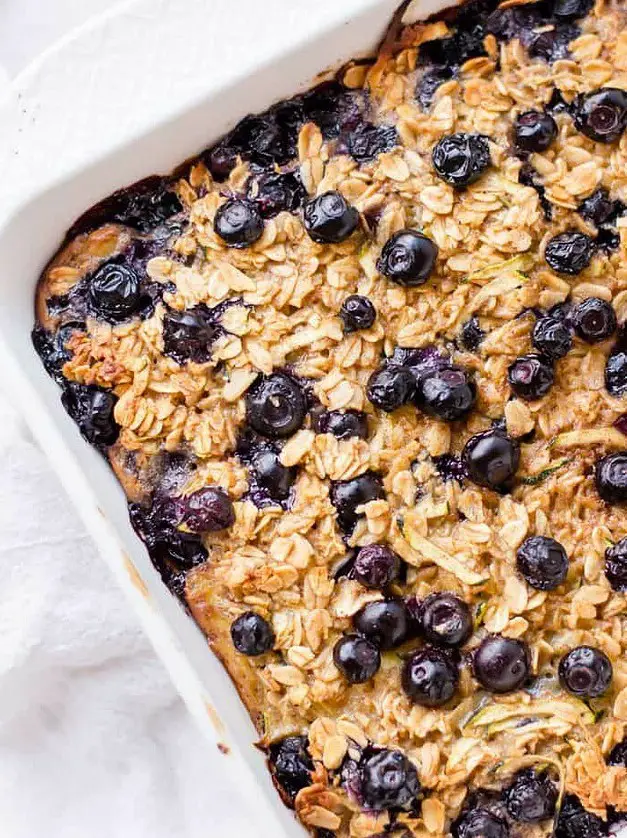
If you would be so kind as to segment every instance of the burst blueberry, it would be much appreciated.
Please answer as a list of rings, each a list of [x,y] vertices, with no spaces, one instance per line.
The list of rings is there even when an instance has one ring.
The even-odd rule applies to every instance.
[[[425,707],[439,707],[450,701],[456,692],[459,681],[459,669],[447,652],[436,648],[424,648],[414,653],[406,661],[402,670],[401,681],[403,689],[412,702]]]
[[[574,123],[576,128],[592,140],[604,143],[611,143],[621,138],[627,124],[627,92],[617,88],[608,87],[586,94],[581,94],[574,102]]]
[[[468,440],[462,452],[462,461],[471,480],[479,485],[501,492],[510,490],[520,460],[520,448],[517,442],[498,429],[494,429],[475,435]]]
[[[564,547],[553,538],[537,535],[528,537],[518,549],[516,563],[518,570],[527,582],[535,589],[546,591],[553,590],[565,581],[569,567],[569,561]]]
[[[329,191],[307,202],[304,207],[304,226],[311,239],[317,243],[328,244],[340,243],[348,238],[357,228],[359,221],[359,215],[356,209],[347,203],[346,199],[337,191]]]
[[[611,766],[618,766],[627,767],[627,737],[623,741],[614,746],[607,758],[607,764]]]
[[[259,211],[252,201],[240,199],[230,199],[220,206],[215,216],[214,227],[216,234],[230,247],[239,249],[247,247],[253,244],[261,238],[264,229],[263,220]]]
[[[363,474],[350,480],[333,482],[331,486],[330,497],[332,503],[336,510],[339,525],[345,531],[351,531],[357,521],[364,513],[357,513],[357,508],[371,501],[384,498],[384,492],[381,478],[373,472],[366,472]]]
[[[430,643],[453,648],[461,646],[470,638],[473,630],[473,621],[469,606],[463,600],[451,593],[442,592],[429,595],[419,606],[419,619],[421,631]]]
[[[438,253],[438,247],[432,240],[415,230],[405,229],[395,234],[387,241],[377,262],[377,269],[385,276],[400,285],[410,287],[422,285],[430,276],[434,268]]]
[[[391,151],[400,142],[396,128],[390,125],[376,125],[366,122],[358,124],[355,129],[346,135],[344,142],[340,144],[340,152],[345,147],[347,152],[357,163],[362,164],[373,161],[380,154]]]
[[[163,320],[163,332],[164,354],[172,358],[180,364],[190,361],[198,363],[205,363],[211,359],[212,345],[219,334],[219,330],[209,309],[201,304],[189,309],[181,311],[173,310],[167,310]]]
[[[521,688],[529,678],[531,663],[529,648],[524,641],[495,634],[486,636],[473,655],[473,669],[476,678],[483,687],[493,693],[502,694],[512,692]]]
[[[478,180],[491,164],[489,142],[484,136],[478,134],[456,133],[443,137],[435,146],[432,153],[433,165],[438,176],[448,183],[458,188],[465,187]]]
[[[410,370],[405,367],[395,364],[385,364],[371,375],[367,385],[367,396],[372,404],[387,412],[391,412],[410,402],[415,395],[416,381]]]
[[[605,552],[605,575],[613,590],[620,592],[627,592],[627,538],[623,538],[615,544],[607,548]]]
[[[352,577],[365,587],[372,589],[383,589],[396,580],[399,574],[401,563],[399,555],[389,547],[379,544],[373,544],[361,548],[358,552],[352,568]]]
[[[141,298],[141,289],[139,277],[132,267],[118,262],[109,262],[100,267],[90,280],[88,293],[89,305],[97,317],[116,323],[132,317],[138,310]]]
[[[607,827],[603,820],[593,813],[586,811],[577,797],[573,795],[566,795],[559,812],[555,833],[556,838],[605,838],[607,834]]]
[[[627,393],[627,349],[620,345],[613,348],[607,359],[605,370],[605,385],[608,392],[615,397],[620,397]]]
[[[346,298],[342,304],[339,314],[343,322],[344,332],[347,333],[369,328],[374,324],[376,317],[376,309],[370,300],[365,296],[354,294]]]
[[[479,347],[485,336],[485,331],[481,328],[478,317],[474,316],[463,324],[460,337],[461,346],[466,350],[470,352],[475,352]]]
[[[568,692],[581,698],[594,698],[599,697],[606,693],[611,683],[613,674],[612,665],[607,655],[599,649],[588,646],[580,646],[573,649],[561,658],[558,669],[560,683]]]
[[[595,484],[600,497],[611,504],[623,503],[627,501],[627,452],[618,452],[606,456],[597,461],[595,468]]]
[[[339,639],[334,648],[333,657],[335,665],[349,683],[354,684],[364,683],[374,677],[380,666],[380,653],[377,647],[367,639],[358,635],[350,634]]]
[[[573,341],[572,333],[569,323],[562,319],[546,315],[537,319],[532,331],[532,342],[534,347],[541,355],[554,361],[562,358],[571,350]]]
[[[270,625],[262,616],[253,611],[247,611],[233,621],[230,631],[233,644],[237,651],[247,656],[258,656],[271,650],[275,641],[274,634]]]
[[[531,768],[519,771],[515,776],[512,783],[504,792],[504,800],[508,812],[514,820],[524,823],[537,823],[553,816],[555,812],[558,795],[557,788],[546,772],[539,772]]]
[[[409,622],[407,609],[402,601],[394,599],[369,602],[359,610],[353,617],[353,625],[357,632],[365,637],[378,648],[382,650],[388,650],[401,645],[408,636]]]
[[[437,66],[428,68],[421,76],[416,86],[415,92],[415,96],[423,110],[427,111],[432,104],[435,93],[440,86],[454,77],[455,73],[455,69],[447,66]]]
[[[378,749],[373,753],[365,757],[360,767],[360,786],[365,808],[373,811],[410,809],[420,797],[421,787],[416,768],[404,754],[396,750]]]
[[[314,767],[308,752],[308,739],[304,736],[289,736],[270,745],[269,752],[269,761],[272,773],[278,785],[288,802],[292,804],[298,792],[312,783],[311,774]]]
[[[282,211],[294,212],[301,207],[307,195],[301,180],[296,172],[264,172],[251,178],[247,186],[247,198],[255,203],[261,215],[264,219],[272,218]]]
[[[573,20],[584,17],[591,10],[594,5],[594,0],[555,0],[552,6],[552,14],[559,19]]]
[[[94,386],[87,386],[74,383],[66,383],[61,396],[61,401],[65,409],[77,425],[82,436],[90,443],[97,446],[109,446],[116,442],[120,430],[114,418],[114,411],[117,399],[114,394]]]
[[[590,296],[575,306],[572,315],[572,321],[575,332],[581,339],[588,343],[596,343],[608,339],[617,329],[617,320],[615,312],[611,304],[602,299]]]
[[[585,219],[598,226],[607,223],[612,217],[616,210],[615,202],[611,200],[607,190],[600,188],[581,202],[576,211]]]
[[[450,422],[464,418],[473,408],[476,398],[476,385],[468,373],[460,367],[450,366],[450,367],[436,370],[419,378],[416,384],[414,402],[418,408],[426,414],[445,421]]]
[[[526,152],[543,152],[549,148],[557,136],[557,124],[550,114],[538,111],[531,110],[524,112],[517,117],[514,126],[514,142],[517,149]]]
[[[509,838],[510,833],[506,821],[494,813],[482,807],[478,807],[465,812],[451,825],[452,838]]]
[[[529,401],[538,400],[547,394],[554,382],[554,374],[551,362],[539,355],[529,353],[514,360],[508,369],[508,380],[513,393],[523,399]]]
[[[558,273],[574,276],[580,273],[590,265],[594,248],[594,241],[588,235],[575,231],[569,231],[558,235],[548,241],[545,251],[545,258],[549,266]]]
[[[307,411],[306,399],[298,383],[288,375],[281,373],[276,373],[260,378],[246,393],[246,414],[249,425],[260,434],[273,438],[280,438],[290,436],[302,427]]]
[[[288,498],[296,477],[296,470],[291,467],[286,467],[281,463],[279,455],[271,449],[261,449],[253,454],[251,458],[251,464],[258,485],[268,493],[273,500],[282,501]]]
[[[319,433],[330,433],[339,439],[348,439],[352,437],[367,439],[368,435],[368,427],[367,414],[362,411],[350,409],[345,411],[325,411],[319,414],[316,419],[316,431]]]
[[[192,532],[199,533],[220,531],[229,528],[235,522],[235,516],[233,504],[229,497],[221,488],[213,487],[206,487],[177,500],[177,507],[180,512],[180,521],[186,525]]]

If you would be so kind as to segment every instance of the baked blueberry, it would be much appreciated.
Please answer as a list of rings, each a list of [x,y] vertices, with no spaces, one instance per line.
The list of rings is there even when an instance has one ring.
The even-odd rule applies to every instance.
[[[141,298],[140,281],[139,277],[132,267],[121,263],[110,262],[101,266],[95,273],[89,283],[88,295],[89,305],[96,316],[111,322],[120,322],[133,316],[139,309]]]
[[[559,679],[562,687],[572,694],[582,698],[595,698],[603,695],[608,689],[611,683],[613,674],[612,665],[608,657],[601,650],[588,646],[580,646],[573,649],[561,658],[558,669]]]
[[[493,693],[502,694],[512,692],[521,688],[529,678],[531,662],[529,648],[525,642],[519,639],[507,638],[497,634],[486,636],[475,652],[473,659],[473,668],[475,676],[483,687]]]
[[[287,499],[296,477],[296,469],[282,465],[279,455],[271,449],[260,449],[251,456],[251,464],[256,480],[260,487],[264,489],[273,500],[280,501]]]
[[[617,88],[608,87],[586,94],[580,94],[574,102],[574,124],[577,129],[591,139],[603,143],[610,143],[619,139],[627,125],[627,92]]]
[[[546,772],[538,772],[533,769],[525,769],[516,774],[511,784],[504,792],[504,800],[508,812],[514,820],[524,823],[535,823],[554,816],[558,795],[558,790]]]
[[[588,343],[596,343],[608,339],[617,329],[617,319],[612,305],[603,299],[593,297],[589,297],[575,306],[572,315],[572,321],[575,332],[581,339]]]
[[[300,208],[307,196],[306,191],[299,176],[296,172],[264,172],[249,179],[247,187],[247,198],[255,202],[261,216],[265,219],[271,218],[283,211],[293,212]]]
[[[405,809],[411,808],[421,795],[421,787],[416,768],[402,752],[396,750],[378,749],[362,761],[360,769],[360,786],[365,808],[374,811]]]
[[[420,628],[426,639],[431,643],[447,647],[458,647],[463,645],[471,636],[473,629],[473,620],[469,606],[458,597],[450,592],[432,593],[420,604],[419,611]]]
[[[400,142],[396,128],[391,125],[376,125],[366,122],[362,122],[355,127],[344,139],[340,144],[340,151],[346,150],[349,155],[360,164],[371,162],[380,154],[391,151]]]
[[[418,286],[426,282],[433,270],[438,254],[438,247],[431,239],[414,230],[406,229],[395,234],[387,241],[377,262],[377,269],[385,276],[400,285],[408,287]]]
[[[370,300],[365,296],[354,294],[346,298],[342,304],[339,314],[343,322],[344,332],[349,333],[363,329],[368,329],[374,324],[376,317],[376,309]]]
[[[554,24],[550,29],[535,33],[525,38],[530,56],[541,58],[549,62],[570,58],[569,45],[580,33],[579,28],[575,25],[565,22]]]
[[[595,468],[595,484],[600,497],[607,502],[615,504],[627,501],[627,452],[618,452],[606,456],[597,461]]]
[[[456,366],[436,370],[421,377],[417,380],[414,402],[417,407],[426,414],[448,422],[459,420],[467,415],[473,408],[476,398],[476,386],[473,380],[465,370]]]
[[[605,384],[606,388],[611,395],[617,397],[623,396],[627,391],[627,348],[623,348],[622,344],[613,348],[607,359],[605,370]]]
[[[233,621],[230,631],[233,644],[239,653],[249,656],[258,656],[271,650],[274,644],[275,639],[273,631],[269,623],[260,615],[253,611],[247,611]]]
[[[590,812],[586,811],[576,796],[567,794],[564,799],[558,815],[555,834],[556,838],[603,838],[608,835],[606,825],[602,819]]]
[[[611,766],[620,766],[627,767],[627,738],[621,742],[614,746],[607,758],[607,764]]]
[[[378,648],[382,650],[389,650],[402,644],[407,637],[409,625],[408,613],[404,603],[399,600],[391,599],[368,603],[359,610],[353,617],[353,625],[357,632],[365,637]]]
[[[330,433],[339,439],[347,439],[353,437],[367,439],[368,435],[368,429],[367,414],[361,411],[350,409],[345,411],[325,411],[319,414],[316,419],[316,431],[319,433]]]
[[[246,397],[246,415],[249,425],[260,434],[273,438],[280,438],[290,436],[302,427],[307,411],[307,403],[301,387],[292,377],[282,373],[274,373],[257,380],[248,391]]]
[[[416,86],[415,92],[415,96],[423,110],[427,111],[431,105],[436,91],[441,85],[455,76],[455,68],[446,66],[435,66],[429,68],[421,75]]]
[[[417,379],[436,370],[451,367],[451,362],[449,356],[444,354],[435,346],[429,346],[422,348],[401,347],[397,346],[394,350],[393,354],[390,360],[391,364],[397,364],[409,368]]]
[[[537,319],[532,332],[532,342],[534,347],[541,355],[554,361],[562,358],[571,350],[573,341],[572,333],[569,323],[562,319],[546,315]]]
[[[542,356],[534,354],[529,354],[518,358],[508,367],[508,379],[512,392],[519,397],[528,401],[538,400],[548,393],[554,382],[554,374],[551,362]]]
[[[556,138],[558,130],[556,122],[550,114],[533,110],[523,112],[517,118],[514,125],[514,142],[517,149],[526,152],[541,152],[547,150]]]
[[[406,661],[402,669],[401,680],[403,689],[412,702],[425,707],[437,707],[447,703],[455,694],[459,681],[459,670],[448,653],[440,649],[434,648],[425,648],[415,652]]]
[[[539,201],[545,220],[550,221],[553,219],[553,208],[551,203],[546,196],[546,189],[538,172],[529,162],[524,162],[519,171],[518,178],[518,182],[522,185],[532,188],[537,193]]]
[[[132,527],[144,543],[152,561],[166,583],[171,587],[174,581],[177,590],[181,584],[181,594],[183,581],[181,571],[185,571],[205,562],[209,556],[199,536],[177,530],[173,524],[166,519],[158,502],[148,509],[132,502],[129,506],[129,515]]]
[[[546,591],[553,590],[563,583],[566,579],[569,567],[569,561],[566,552],[561,544],[552,538],[536,535],[527,538],[518,549],[516,562],[518,571],[533,588]]]
[[[85,323],[80,321],[70,321],[59,327],[56,333],[49,332],[41,326],[36,325],[31,334],[32,343],[43,364],[46,372],[62,386],[65,379],[62,372],[63,365],[73,356],[67,345],[74,332],[84,332],[86,328]]]
[[[264,229],[263,220],[257,206],[252,201],[234,198],[228,200],[218,208],[214,222],[214,228],[217,235],[230,247],[241,249],[253,244],[261,238]]]
[[[627,592],[627,538],[623,538],[615,544],[607,548],[605,552],[605,574],[613,590],[621,592]]]
[[[358,552],[352,568],[352,577],[361,584],[368,588],[377,589],[383,589],[397,579],[401,565],[401,560],[397,553],[387,546],[379,544],[373,544],[361,548]]]
[[[315,122],[320,128],[325,139],[334,139],[342,132],[352,130],[363,121],[363,110],[364,100],[362,91],[349,90],[334,80],[319,85],[303,97],[302,104],[304,112],[305,120]]]
[[[478,317],[474,316],[463,324],[460,337],[461,346],[466,350],[472,352],[476,351],[485,337],[485,331],[480,327]]]
[[[436,469],[440,477],[444,481],[456,480],[460,483],[468,477],[467,469],[465,464],[459,456],[445,454],[438,457],[433,458]]]
[[[446,136],[439,140],[433,149],[432,156],[433,165],[438,176],[448,183],[458,188],[465,187],[476,181],[486,170],[491,164],[489,142],[483,135],[463,133],[459,132]]]
[[[492,429],[469,438],[462,452],[462,461],[471,480],[481,486],[501,492],[510,491],[520,458],[520,448],[517,442],[498,429]]]
[[[366,638],[351,634],[343,637],[338,640],[334,648],[333,655],[334,663],[349,683],[354,684],[363,683],[371,679],[379,669],[381,660],[378,648]]]
[[[594,0],[555,0],[552,5],[552,12],[554,16],[561,20],[572,20],[584,17],[592,8],[594,4]]]
[[[372,404],[387,412],[391,412],[410,402],[415,395],[416,385],[415,377],[409,369],[397,364],[390,363],[381,367],[371,375],[367,385],[367,396]]]
[[[594,248],[594,240],[585,234],[575,231],[570,231],[558,235],[550,239],[545,250],[545,258],[549,266],[558,273],[574,276],[582,272],[590,264]]]
[[[287,163],[289,159],[295,155],[296,151],[294,139],[290,139],[284,126],[279,124],[274,109],[261,114],[245,116],[238,124],[227,138],[227,142],[239,152],[243,158],[260,167],[269,168]]]
[[[364,513],[357,513],[357,508],[373,500],[384,498],[384,492],[381,477],[371,472],[367,472],[350,480],[333,482],[331,486],[330,497],[332,503],[336,510],[339,525],[345,531],[351,531],[358,519]]]
[[[114,394],[94,386],[88,386],[66,382],[61,397],[61,401],[66,411],[77,425],[82,436],[90,443],[97,446],[108,446],[113,444],[119,436],[119,428],[114,417],[114,409],[118,399]]]
[[[181,364],[191,361],[198,363],[205,363],[211,359],[212,345],[220,332],[210,311],[205,305],[200,304],[191,309],[180,311],[168,310],[164,317],[163,330],[164,354],[174,359],[177,363]]]
[[[307,736],[289,736],[270,745],[269,752],[269,764],[275,780],[289,802],[292,803],[300,790],[310,785],[312,781],[311,776],[314,766],[307,749],[308,745]]]
[[[506,821],[486,808],[478,807],[465,812],[451,825],[452,838],[509,838],[510,833]]]
[[[316,242],[324,244],[339,243],[348,238],[357,228],[359,221],[359,215],[356,209],[348,204],[345,198],[338,191],[329,191],[309,201],[304,205],[304,226],[311,239]]]
[[[584,219],[593,223],[597,226],[606,223],[611,219],[615,212],[615,202],[611,200],[606,189],[600,188],[582,201],[582,203],[578,206],[577,211]]]
[[[235,520],[235,516],[233,504],[229,497],[222,489],[214,487],[206,487],[187,496],[177,499],[176,506],[180,513],[180,521],[186,525],[191,531],[197,533],[220,531],[231,527]]]

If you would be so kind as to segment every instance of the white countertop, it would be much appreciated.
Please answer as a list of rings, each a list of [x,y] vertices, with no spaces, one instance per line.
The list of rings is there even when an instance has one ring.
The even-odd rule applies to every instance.
[[[214,838],[266,836],[234,789],[226,786],[219,767],[223,756],[212,752],[201,739],[160,663],[75,515],[58,482],[11,405],[10,395],[0,396],[0,558],[0,817],[2,838]],[[0,0],[0,81],[20,71],[34,56],[74,25],[115,4],[113,0]]]

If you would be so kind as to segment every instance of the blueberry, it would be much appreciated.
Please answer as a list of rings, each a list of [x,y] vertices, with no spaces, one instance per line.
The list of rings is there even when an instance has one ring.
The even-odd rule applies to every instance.
[[[61,398],[63,406],[74,422],[78,425],[81,435],[90,443],[97,446],[109,446],[116,442],[120,430],[114,418],[114,410],[117,400],[114,394],[94,386],[88,386],[72,383],[66,383]]]
[[[263,219],[270,219],[283,211],[293,212],[301,207],[308,195],[297,173],[293,172],[264,172],[251,178],[247,186],[247,198],[255,203]]]
[[[530,586],[538,590],[548,591],[553,590],[563,583],[566,579],[569,567],[569,561],[566,552],[561,544],[552,538],[537,535],[526,538],[517,551],[517,569]]]
[[[463,20],[461,14],[457,17],[455,30],[451,36],[425,42],[420,46],[419,57],[421,63],[443,65],[447,68],[455,68],[471,58],[485,55],[484,38],[486,33],[481,14],[482,9],[478,7],[478,3],[470,3],[467,8],[471,16],[467,20]]]
[[[485,333],[480,326],[478,318],[474,316],[463,324],[460,339],[460,343],[465,350],[472,352],[476,351],[485,337]]]
[[[539,355],[529,353],[514,360],[508,369],[508,380],[513,393],[517,396],[528,401],[538,400],[548,393],[554,382],[554,374],[551,362]]]
[[[617,325],[616,315],[611,304],[600,298],[591,297],[584,300],[575,306],[572,316],[572,321],[575,332],[581,339],[588,343],[596,343],[607,339],[616,331]]]
[[[592,813],[586,811],[576,796],[572,795],[566,795],[560,809],[557,821],[555,834],[556,838],[604,838],[607,834],[606,826],[602,819]]]
[[[67,343],[75,332],[84,332],[86,327],[84,322],[76,321],[70,321],[59,327],[55,333],[49,333],[42,326],[36,325],[31,336],[33,345],[42,362],[47,373],[61,385],[65,381],[62,371],[64,364],[73,356],[67,347]]]
[[[347,239],[357,228],[359,221],[359,215],[356,209],[348,204],[345,198],[338,191],[329,191],[305,203],[304,210],[304,222],[305,228],[311,239],[315,242],[324,244],[339,243]]]
[[[555,0],[552,7],[552,14],[559,19],[571,20],[584,17],[592,8],[594,4],[594,0]]]
[[[177,363],[182,364],[189,361],[200,363],[208,362],[211,358],[212,344],[219,335],[219,330],[216,325],[209,309],[201,304],[190,309],[181,311],[168,310],[163,321],[164,354],[174,359]]]
[[[292,804],[298,792],[312,783],[311,773],[314,767],[307,750],[308,744],[307,736],[289,736],[270,745],[269,752],[269,761],[272,773],[276,782],[289,802]]]
[[[509,490],[512,485],[514,476],[519,464],[520,450],[518,443],[499,430],[488,430],[470,438],[463,449],[462,456],[462,461],[466,468],[469,478],[478,485],[493,489],[500,492]]]
[[[410,402],[415,394],[416,383],[414,377],[408,368],[395,364],[386,364],[371,375],[367,385],[367,396],[372,404],[387,412],[391,412]]]
[[[434,371],[421,377],[417,382],[414,402],[419,409],[428,415],[449,422],[464,418],[473,408],[476,398],[476,385],[465,370],[459,367],[451,367]]]
[[[621,742],[614,746],[607,759],[607,764],[611,766],[620,766],[627,767],[627,738]]]
[[[357,635],[347,635],[339,639],[334,648],[333,657],[335,665],[349,683],[354,684],[364,683],[372,678],[379,669],[381,660],[378,648],[368,640]]]
[[[257,206],[249,200],[237,199],[230,199],[220,206],[215,216],[214,227],[216,234],[230,247],[241,249],[250,246],[261,238],[264,229],[263,220]]]
[[[434,458],[434,461],[438,474],[443,481],[457,480],[460,483],[468,477],[467,469],[460,457],[454,455],[447,454]]]
[[[396,580],[399,574],[401,563],[400,556],[390,548],[380,544],[373,544],[361,548],[355,559],[352,570],[352,577],[366,588],[377,589],[383,589]]]
[[[518,182],[522,185],[532,188],[536,191],[545,220],[551,221],[553,217],[553,208],[546,196],[546,190],[541,180],[539,173],[527,161],[520,167],[518,178]]]
[[[473,660],[473,668],[475,676],[481,685],[491,692],[501,694],[508,693],[519,689],[527,680],[530,674],[531,661],[529,649],[525,641],[496,635],[488,635],[481,643],[475,652]]]
[[[400,285],[408,287],[419,286],[426,282],[433,270],[438,254],[438,247],[432,240],[417,231],[406,229],[395,234],[387,241],[377,262],[377,270],[385,276]]]
[[[602,499],[609,503],[622,503],[627,501],[627,452],[618,452],[604,457],[597,461],[595,468],[595,482],[598,493]]]
[[[136,272],[128,265],[111,262],[105,264],[98,269],[90,280],[88,294],[89,304],[96,316],[115,323],[132,317],[138,310],[141,299],[140,280]]]
[[[558,131],[556,122],[550,114],[531,110],[522,113],[518,116],[514,125],[514,142],[517,149],[526,152],[542,152],[549,148],[557,136]]]
[[[438,707],[447,703],[455,694],[459,681],[459,671],[457,666],[445,651],[434,648],[425,648],[415,652],[406,661],[402,670],[401,680],[403,689],[412,702],[425,707]]]
[[[580,94],[574,102],[574,124],[577,129],[591,139],[603,143],[611,143],[620,138],[627,125],[627,92],[617,88],[608,87],[586,94]]]
[[[615,397],[623,396],[627,391],[627,350],[621,346],[616,346],[612,350],[607,359],[605,370],[605,384],[606,388],[611,395]]]
[[[570,231],[558,235],[550,239],[545,250],[545,258],[547,263],[555,272],[567,275],[577,275],[590,265],[594,247],[594,242],[588,235],[574,231]]]
[[[357,163],[362,164],[372,161],[380,154],[391,151],[400,142],[396,128],[390,125],[378,125],[362,122],[344,138],[344,144],[348,153]]]
[[[461,815],[451,826],[452,838],[509,838],[510,833],[506,822],[495,814],[484,808],[475,808]]]
[[[611,683],[613,674],[612,665],[608,657],[601,650],[588,646],[580,646],[573,649],[561,658],[558,669],[559,679],[562,687],[574,695],[583,698],[596,698],[606,693]]]
[[[361,411],[350,409],[344,412],[338,411],[323,412],[317,417],[316,424],[316,429],[318,433],[330,433],[339,439],[347,439],[353,437],[367,439],[368,435],[368,429],[367,414]]]
[[[380,811],[388,809],[406,809],[412,807],[420,796],[421,788],[416,768],[402,752],[396,750],[381,749],[366,758],[361,765],[361,789],[365,808],[374,811]]]
[[[298,383],[291,377],[282,373],[275,373],[257,380],[248,391],[246,397],[246,414],[249,425],[260,434],[273,438],[288,437],[302,427],[307,411],[306,399]]]
[[[166,518],[159,503],[155,503],[147,510],[137,504],[129,504],[129,513],[132,526],[145,545],[152,561],[167,584],[179,582],[180,571],[190,569],[205,562],[209,556],[201,540],[197,535],[182,532],[174,527]]]
[[[573,341],[571,328],[568,323],[555,317],[547,315],[537,319],[532,332],[532,342],[534,347],[541,355],[554,361],[562,358],[571,350]]]
[[[229,175],[237,163],[237,158],[240,150],[233,145],[225,138],[219,142],[205,153],[204,157],[207,167],[215,180],[219,182],[224,181]]]
[[[350,480],[333,482],[331,486],[330,497],[332,503],[336,510],[339,526],[346,531],[352,531],[357,519],[363,516],[363,513],[357,513],[356,508],[373,500],[384,498],[384,492],[381,477],[371,472],[367,472]]]
[[[433,149],[432,156],[433,165],[438,176],[448,183],[458,188],[467,186],[478,180],[491,163],[488,139],[478,134],[455,133],[441,138]]]
[[[332,139],[338,136],[341,132],[353,129],[363,121],[363,94],[359,91],[353,91],[344,87],[337,82],[333,81],[323,83],[306,94],[303,98],[303,108],[306,121],[312,121],[319,126],[325,139]]]
[[[368,298],[360,295],[354,294],[345,299],[340,309],[340,318],[342,319],[345,333],[350,333],[358,330],[370,328],[376,320],[376,311],[374,306]]]
[[[538,57],[550,62],[569,58],[569,44],[581,33],[577,26],[567,23],[558,23],[551,28],[526,38],[529,54],[534,57]]]
[[[577,211],[583,218],[597,226],[608,222],[614,214],[616,208],[615,202],[610,199],[607,190],[600,188],[589,196],[578,206]]]
[[[614,591],[623,592],[627,592],[627,538],[623,538],[615,544],[605,550],[605,575]]]
[[[378,648],[382,650],[389,650],[402,644],[408,635],[408,613],[403,602],[394,599],[373,602],[366,604],[353,616],[353,624],[356,630]]]
[[[230,631],[233,644],[239,653],[249,656],[258,656],[271,650],[275,642],[275,638],[272,628],[266,620],[254,611],[246,611],[233,621]]]
[[[178,500],[177,505],[180,511],[180,520],[193,532],[198,533],[219,531],[229,528],[235,522],[235,515],[232,502],[228,496],[222,489],[213,487],[206,487]]]
[[[466,643],[473,631],[473,621],[469,606],[463,600],[451,593],[442,592],[430,594],[421,604],[419,610],[419,615],[421,630],[427,640],[431,643],[448,647],[459,647]]]
[[[251,464],[254,471],[256,480],[260,487],[266,490],[272,500],[281,501],[287,499],[296,477],[296,469],[282,465],[278,453],[269,449],[262,449],[252,454]]]
[[[451,365],[450,358],[442,353],[434,346],[419,348],[396,347],[390,360],[394,364],[400,365],[409,368],[417,379],[436,370],[448,368]]]
[[[507,811],[514,820],[525,823],[535,823],[554,816],[558,795],[557,788],[545,772],[538,772],[533,769],[525,769],[516,774],[511,785],[504,791],[504,798]]]
[[[453,68],[445,66],[435,66],[427,69],[421,76],[416,86],[415,92],[415,96],[423,110],[426,111],[430,108],[436,91],[441,85],[455,76],[455,72]]]

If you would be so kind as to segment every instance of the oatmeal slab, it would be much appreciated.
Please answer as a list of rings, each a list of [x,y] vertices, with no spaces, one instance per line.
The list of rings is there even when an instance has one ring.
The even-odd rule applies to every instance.
[[[476,1],[428,22],[393,28],[376,58],[347,65],[334,79],[239,123],[229,134],[171,177],[155,177],[114,195],[78,221],[38,282],[34,344],[82,435],[108,458],[128,497],[131,520],[163,579],[189,610],[228,670],[255,721],[278,791],[313,836],[363,838],[390,833],[417,838],[596,838],[616,834],[627,813],[627,297],[627,8],[617,0]]]

